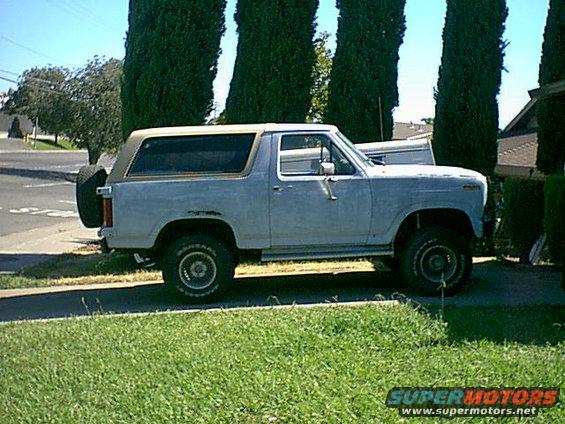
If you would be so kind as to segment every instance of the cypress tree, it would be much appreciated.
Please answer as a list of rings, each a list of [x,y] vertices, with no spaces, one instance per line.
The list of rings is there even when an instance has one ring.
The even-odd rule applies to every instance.
[[[387,140],[392,139],[393,123],[392,111],[398,104],[398,90],[397,86],[399,51],[405,31],[404,0],[338,0],[337,4],[340,11],[337,34],[337,44],[329,88],[330,92],[325,122],[336,124],[349,137],[356,142]],[[382,117],[382,136],[381,133],[381,115]]]
[[[220,52],[220,42],[224,29],[224,12],[227,0],[195,0],[185,1],[161,0],[129,0],[129,29],[127,34],[122,91],[123,114],[122,119],[123,134],[126,138],[134,129],[160,126],[195,125],[203,123],[207,115],[211,112],[213,101],[213,83],[217,70],[217,64]]]
[[[447,0],[447,10],[445,26],[443,30],[443,50],[437,89],[433,142],[436,158],[439,164],[458,166],[474,169],[486,175],[492,175],[496,161],[496,144],[498,128],[498,111],[497,96],[500,87],[505,43],[502,38],[507,11],[505,0]]]
[[[235,17],[238,27],[239,38],[234,72],[226,105],[226,120],[230,123],[244,123],[274,121],[279,122],[304,122],[310,105],[312,80],[312,69],[315,62],[313,39],[315,28],[315,16],[319,0],[281,0],[273,1],[239,0]]]
[[[537,165],[538,169],[547,174],[560,174],[564,173],[565,157],[565,100],[562,93],[561,96],[541,100],[538,105],[537,115],[538,123],[538,146]],[[539,86],[565,80],[565,3],[561,0],[550,0],[550,4],[542,49],[542,57],[539,72]]]

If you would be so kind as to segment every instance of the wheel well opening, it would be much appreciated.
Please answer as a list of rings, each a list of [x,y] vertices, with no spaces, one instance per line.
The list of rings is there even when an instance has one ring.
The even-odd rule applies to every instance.
[[[399,228],[394,243],[394,251],[397,252],[401,251],[406,243],[415,232],[419,229],[433,227],[439,227],[452,230],[470,241],[474,236],[474,231],[469,218],[466,213],[460,210],[452,209],[428,209],[415,212],[406,217]]]
[[[197,233],[212,236],[225,243],[227,248],[236,249],[236,242],[234,233],[230,226],[223,221],[215,219],[204,219],[191,219],[174,221],[166,225],[160,232],[152,249],[157,257],[168,248],[174,241],[183,236]]]

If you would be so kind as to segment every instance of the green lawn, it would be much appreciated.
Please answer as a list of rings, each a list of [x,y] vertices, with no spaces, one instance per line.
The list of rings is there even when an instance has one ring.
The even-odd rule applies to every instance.
[[[394,386],[554,386],[562,384],[565,373],[565,346],[562,329],[556,324],[563,323],[563,310],[555,307],[527,307],[510,310],[495,308],[447,308],[444,312],[445,322],[409,305],[345,308],[205,312],[185,314],[167,314],[132,317],[98,317],[49,322],[0,325],[0,423],[39,422],[125,422],[148,423],[171,422],[254,422],[261,423],[360,422],[396,423],[400,421],[397,411],[384,407],[386,392]],[[558,422],[564,411],[556,408],[543,411],[537,422]],[[499,329],[515,319],[522,332],[512,326],[507,335]]]
[[[59,137],[57,145],[53,143],[55,142],[48,140],[43,140],[39,139],[35,140],[35,145],[33,145],[33,139],[29,137],[29,144],[36,150],[77,150],[77,147],[73,144],[67,138],[63,137]]]

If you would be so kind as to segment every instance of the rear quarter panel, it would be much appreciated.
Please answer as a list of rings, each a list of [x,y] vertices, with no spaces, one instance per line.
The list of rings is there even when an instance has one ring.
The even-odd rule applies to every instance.
[[[269,222],[268,176],[270,152],[270,143],[261,141],[251,171],[247,176],[232,176],[228,177],[216,176],[181,177],[166,179],[128,180],[112,184],[112,190],[114,214],[114,228],[107,238],[109,246],[115,248],[152,248],[162,228],[170,222],[185,219],[211,218],[226,222],[233,229],[238,247],[246,249],[268,248],[270,243]]]

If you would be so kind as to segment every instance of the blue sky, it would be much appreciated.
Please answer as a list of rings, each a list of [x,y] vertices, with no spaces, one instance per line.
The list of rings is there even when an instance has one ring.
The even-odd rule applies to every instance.
[[[18,74],[31,67],[51,64],[72,67],[80,66],[95,54],[110,57],[123,58],[125,32],[127,28],[127,0],[0,0],[0,77],[14,79],[18,77],[6,72]],[[416,121],[434,114],[433,88],[437,83],[437,73],[441,57],[441,36],[445,15],[445,0],[407,0],[406,10],[407,30],[400,52],[399,76],[400,105],[395,111],[395,120],[400,121]],[[499,99],[501,128],[508,123],[528,100],[527,90],[536,87],[542,40],[549,0],[507,0],[509,14],[506,24],[505,37],[510,43],[506,51],[505,66],[508,72],[503,72],[501,92]],[[227,30],[222,42],[223,53],[220,60],[218,76],[215,85],[216,102],[221,106],[225,103],[233,67],[237,42],[236,27],[233,17],[236,0],[228,0],[227,15]],[[318,13],[318,30],[336,34],[338,12],[335,6],[335,0],[320,0],[320,9]],[[5,91],[15,85],[0,79],[0,91]]]

